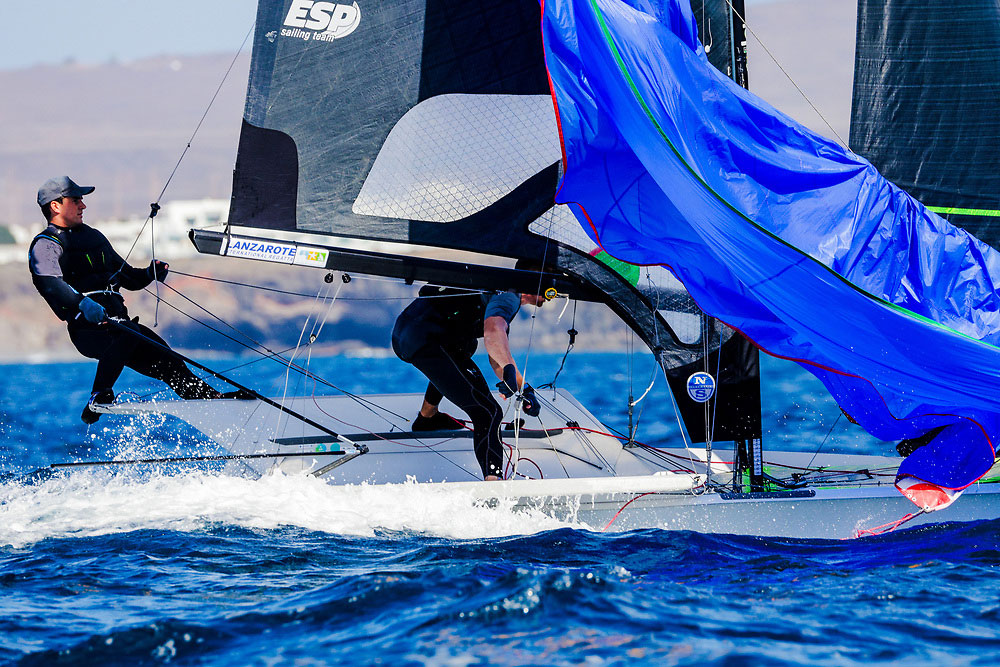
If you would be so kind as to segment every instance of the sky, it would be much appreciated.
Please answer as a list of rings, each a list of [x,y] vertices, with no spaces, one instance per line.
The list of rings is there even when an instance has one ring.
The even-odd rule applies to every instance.
[[[83,64],[97,64],[115,61],[128,61],[156,55],[193,55],[205,53],[236,53],[255,19],[256,0],[43,0],[0,0],[0,26],[4,26],[3,46],[0,50],[0,70],[20,69],[39,64],[59,64],[71,61]],[[750,6],[771,0],[745,0]]]
[[[230,54],[238,51],[255,18],[257,0],[43,0],[0,0],[0,25],[4,26],[3,44],[0,48],[0,70],[20,69],[39,64],[60,64],[71,60],[85,64],[96,64],[114,61],[128,61],[161,54],[188,55],[217,52]]]

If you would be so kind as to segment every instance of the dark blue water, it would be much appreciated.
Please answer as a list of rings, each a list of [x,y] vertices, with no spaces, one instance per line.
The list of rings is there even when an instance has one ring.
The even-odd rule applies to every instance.
[[[212,469],[82,469],[29,485],[7,481],[0,488],[0,662],[31,664],[529,664],[917,664],[993,664],[1000,653],[1000,585],[998,581],[1000,522],[942,525],[850,541],[798,541],[659,531],[601,534],[547,519],[470,506],[465,512],[420,488],[347,490],[300,478],[237,479]],[[7,474],[28,471],[53,461],[216,451],[204,438],[172,420],[105,418],[89,431],[77,420],[92,378],[92,364],[0,366],[0,465]],[[836,407],[794,367],[766,362],[765,371],[775,387],[764,396],[767,441],[805,450],[887,453],[892,446],[866,438],[838,419]],[[624,429],[623,400],[631,377],[639,395],[649,380],[649,358],[573,353],[560,381],[612,427]],[[420,390],[420,377],[396,359],[315,359],[312,367],[350,391]],[[660,381],[643,404],[639,435],[655,445],[676,436],[676,422]],[[283,382],[281,368],[257,365],[241,370],[252,385],[269,391]],[[558,355],[534,355],[528,378],[544,383],[558,366]],[[127,374],[120,383],[143,394],[156,389],[149,381]],[[239,362],[208,360],[221,369]]]

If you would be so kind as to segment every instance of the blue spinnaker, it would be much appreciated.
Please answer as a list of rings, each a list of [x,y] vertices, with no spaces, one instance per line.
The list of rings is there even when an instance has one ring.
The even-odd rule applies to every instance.
[[[991,467],[1000,426],[1000,306],[995,280],[1000,279],[1000,253],[939,217],[882,177],[866,160],[801,126],[719,73],[706,59],[686,0],[543,0],[543,37],[563,141],[566,171],[556,201],[570,204],[586,231],[610,255],[632,264],[661,264],[670,267],[705,311],[739,330],[769,354],[798,361],[821,380],[845,412],[870,433],[887,441],[915,437],[944,426],[933,441],[904,460],[899,472],[952,490],[967,487]]]

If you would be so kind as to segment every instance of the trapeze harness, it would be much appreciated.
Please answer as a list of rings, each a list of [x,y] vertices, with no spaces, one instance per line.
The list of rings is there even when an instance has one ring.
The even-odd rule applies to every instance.
[[[110,390],[125,366],[166,383],[182,398],[215,398],[219,393],[195,376],[183,363],[165,352],[166,342],[147,327],[130,319],[119,289],[139,290],[149,285],[153,279],[150,271],[132,267],[119,256],[102,233],[84,224],[65,229],[49,224],[44,231],[35,236],[29,248],[29,269],[36,289],[60,319],[67,322],[71,341],[82,355],[99,360],[93,392]],[[79,304],[87,296],[105,307],[109,316],[121,318],[123,324],[151,342],[88,322],[80,315]]]

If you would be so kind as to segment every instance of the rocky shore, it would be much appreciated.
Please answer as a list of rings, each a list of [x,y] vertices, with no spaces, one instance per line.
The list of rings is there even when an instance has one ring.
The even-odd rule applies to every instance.
[[[141,292],[124,292],[130,314],[149,326],[156,322],[155,330],[178,349],[199,354],[242,354],[248,350],[229,338],[254,346],[254,340],[275,351],[296,345],[307,318],[327,320],[314,344],[314,353],[389,353],[389,338],[394,319],[416,294],[416,287],[388,280],[355,275],[347,284],[338,275],[333,283],[324,282],[325,271],[231,258],[201,257],[172,261],[167,284],[159,286],[159,305],[154,285]],[[35,291],[25,264],[0,264],[0,363],[81,359],[67,337],[64,324],[57,319]],[[524,308],[511,332],[514,346],[526,346],[530,335],[532,348],[561,352],[567,345],[567,331],[574,322],[572,302],[559,319],[565,301],[557,300],[540,309]],[[618,350],[626,343],[627,329],[609,309],[598,304],[579,303],[576,309],[577,349]],[[340,289],[335,302],[317,300],[317,294],[331,297]],[[529,310],[537,314],[532,330]]]

